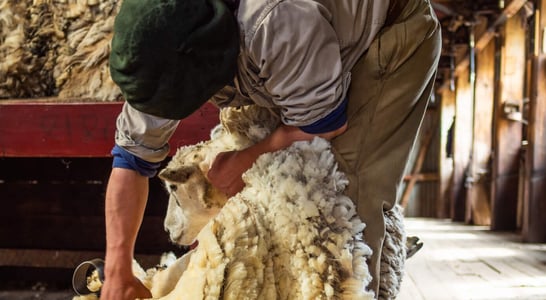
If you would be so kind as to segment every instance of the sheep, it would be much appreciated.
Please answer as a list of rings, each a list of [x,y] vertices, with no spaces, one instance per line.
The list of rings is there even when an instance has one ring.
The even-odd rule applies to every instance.
[[[91,0],[0,0],[0,98],[28,98],[47,97],[74,98],[110,101],[120,99],[121,92],[111,79],[108,67],[108,60],[114,20],[122,1],[112,0],[103,1]]]
[[[246,148],[267,136],[279,123],[278,113],[255,106],[221,109],[221,124],[211,131],[211,140],[180,148],[160,175],[170,196],[164,225],[174,243],[182,245],[199,244],[196,248],[174,261],[165,269],[152,268],[145,272],[134,268],[136,274],[151,291],[154,299],[374,299],[374,293],[365,289],[371,280],[366,261],[372,253],[363,236],[365,226],[358,217],[353,202],[342,193],[348,182],[343,173],[339,172],[328,142],[320,138],[307,142],[296,142],[287,149],[262,155],[243,176],[246,186],[241,192],[229,199],[210,184],[205,175],[218,152]],[[404,235],[401,210],[397,207],[385,214],[387,232],[381,262],[381,287],[378,299],[393,299],[398,293],[405,258]]]
[[[268,253],[244,253],[243,257],[254,256],[276,257],[273,261],[260,266],[264,271],[250,262],[239,262],[250,275],[241,281],[248,280],[258,287],[256,277],[275,278],[280,275],[287,282],[277,281],[268,294],[254,294],[259,298],[320,299],[341,298],[354,299],[374,297],[365,288],[371,279],[365,262],[371,251],[362,239],[362,232],[365,226],[358,217],[353,202],[342,194],[348,182],[344,175],[338,171],[329,143],[319,138],[309,142],[298,142],[287,149],[262,155],[251,169],[242,176],[246,186],[242,192],[228,200],[211,186],[205,175],[217,153],[245,148],[260,140],[271,132],[278,124],[278,116],[267,109],[262,109],[256,106],[249,106],[237,109],[231,108],[221,110],[221,124],[212,131],[211,140],[195,145],[180,148],[169,164],[159,175],[164,181],[170,196],[165,225],[172,241],[178,244],[187,245],[197,240],[200,245],[197,250],[210,247],[202,244],[204,238],[213,238],[212,247],[222,250],[222,258],[232,261],[221,266],[231,271],[235,263],[233,255],[239,255],[245,250],[233,250],[238,239],[246,239],[237,249],[251,246],[260,248],[260,243],[266,243]],[[397,207],[385,213],[387,231],[381,262],[381,286],[378,298],[383,299],[392,299],[398,294],[405,259],[404,234],[401,208]],[[224,283],[223,296],[229,295],[225,287],[230,285],[229,276]],[[292,266],[291,270],[274,268],[279,264]],[[319,277],[316,282],[303,280],[315,276]],[[287,292],[288,281],[296,287]],[[268,283],[264,278],[261,289],[265,289]],[[192,282],[181,277],[180,282]],[[211,270],[198,269],[205,274]],[[266,277],[262,272],[271,272]],[[252,237],[259,240],[248,241]],[[252,283],[240,282],[247,285]]]

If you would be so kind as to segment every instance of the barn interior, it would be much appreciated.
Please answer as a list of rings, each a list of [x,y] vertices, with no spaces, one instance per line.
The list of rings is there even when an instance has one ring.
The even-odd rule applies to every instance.
[[[491,277],[513,276],[506,279],[515,280],[513,268],[525,273],[516,279],[528,283],[500,285],[506,297],[486,292],[472,299],[515,299],[518,292],[525,299],[544,299],[546,293],[546,185],[546,0],[431,0],[442,27],[443,46],[433,95],[431,99],[401,185],[400,204],[404,207],[409,229],[424,239],[425,247],[407,267],[408,278],[398,299],[471,299],[464,291],[453,292],[451,298],[440,297],[445,291],[441,282],[431,291],[434,280],[460,280],[472,285],[477,277],[482,278],[486,289]],[[120,92],[110,80],[107,66],[108,46],[114,17],[121,1],[24,1],[0,0],[0,188],[3,208],[0,213],[0,299],[17,299],[15,291],[27,299],[63,299],[72,294],[70,281],[75,267],[83,261],[105,255],[104,194],[111,166],[110,154],[116,117],[121,107]],[[136,247],[136,257],[145,267],[154,265],[162,253],[170,251],[180,254],[185,250],[171,244],[162,226],[168,196],[158,178],[152,178],[148,204]],[[218,122],[217,109],[208,103],[183,122],[171,140],[172,149],[208,138],[210,129]],[[479,249],[491,249],[492,245],[509,245],[511,251],[521,256],[506,255],[495,261],[488,260],[487,252],[476,252],[473,260],[459,254],[469,250],[472,241],[458,238],[463,235],[472,236],[471,240],[492,241]],[[439,258],[432,262],[425,259],[435,256],[433,250],[450,252],[452,265]],[[515,256],[518,266],[505,267]],[[468,261],[477,262],[470,267],[462,262]]]

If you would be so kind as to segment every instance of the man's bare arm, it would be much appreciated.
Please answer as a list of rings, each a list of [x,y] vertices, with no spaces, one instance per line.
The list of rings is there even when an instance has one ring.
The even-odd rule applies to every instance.
[[[120,168],[113,168],[110,177],[106,193],[105,211],[106,223],[106,251],[105,274],[105,283],[101,292],[101,299],[111,299],[120,300],[140,298],[151,298],[151,294],[132,273],[132,264],[135,242],[143,217],[148,195],[148,178],[141,175],[137,171]]]
[[[310,134],[303,131],[297,127],[283,125],[278,128],[270,135],[260,142],[248,148],[238,151],[225,152],[218,154],[207,175],[212,184],[221,191],[230,196],[232,196],[241,191],[244,186],[241,176],[245,171],[249,169],[259,156],[264,153],[277,151],[286,148],[296,141],[310,140],[317,136],[330,140],[346,131],[347,123],[336,130],[320,134]]]

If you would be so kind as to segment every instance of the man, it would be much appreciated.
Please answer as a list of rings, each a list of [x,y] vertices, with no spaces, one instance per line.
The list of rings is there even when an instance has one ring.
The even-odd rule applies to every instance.
[[[284,148],[298,140],[308,140],[317,135],[331,140],[338,163],[351,181],[346,192],[355,202],[360,216],[366,224],[365,239],[375,253],[369,263],[373,281],[369,288],[378,293],[379,261],[384,233],[383,212],[396,204],[398,188],[408,156],[414,142],[432,90],[441,44],[439,25],[428,0],[195,0],[125,0],[117,16],[110,60],[112,77],[120,87],[127,101],[117,121],[116,145],[113,150],[114,162],[106,197],[106,217],[107,239],[105,281],[101,299],[132,299],[151,295],[131,274],[131,264],[135,241],[146,203],[149,177],[154,176],[159,165],[168,153],[167,141],[176,128],[179,119],[186,117],[209,99],[220,106],[251,104],[279,108],[283,125],[263,141],[247,149],[218,155],[208,175],[212,184],[230,196],[243,189],[241,174],[248,169],[260,154]]]

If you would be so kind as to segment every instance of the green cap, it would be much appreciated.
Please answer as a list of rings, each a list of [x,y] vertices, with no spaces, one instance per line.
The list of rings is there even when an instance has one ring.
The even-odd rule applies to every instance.
[[[137,110],[153,115],[170,119],[182,119],[195,111],[220,89],[232,81],[235,75],[239,48],[238,30],[235,17],[222,0],[124,0],[115,21],[110,60],[110,68],[112,79],[120,88],[126,101]]]

